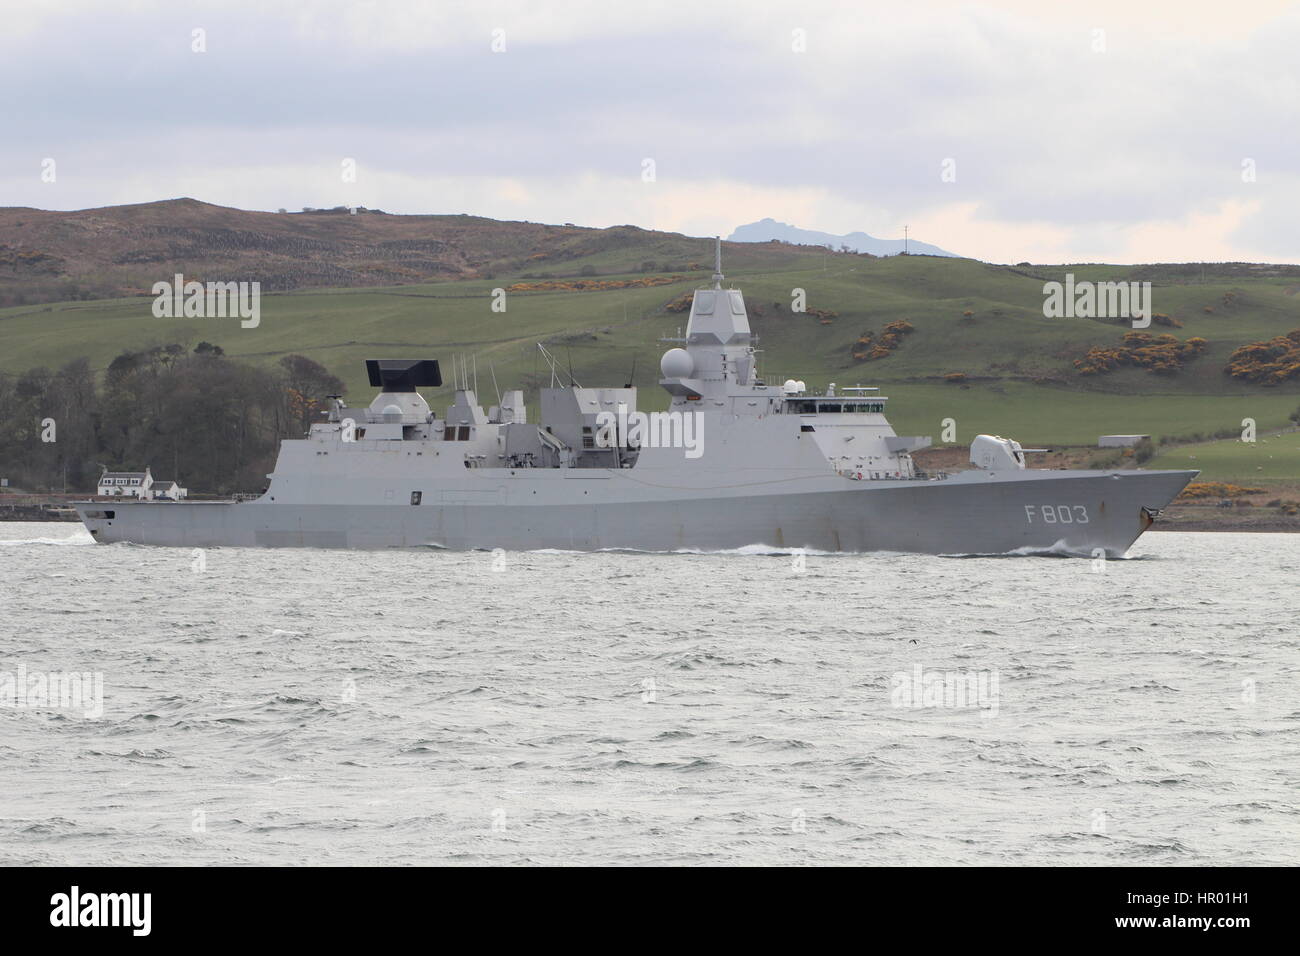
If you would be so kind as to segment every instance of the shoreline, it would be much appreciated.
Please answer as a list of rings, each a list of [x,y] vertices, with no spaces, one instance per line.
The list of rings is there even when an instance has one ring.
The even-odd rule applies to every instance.
[[[47,503],[21,504],[0,503],[0,522],[51,522],[56,523],[79,522],[77,512],[60,502],[56,504]]]
[[[1300,516],[1288,516],[1271,509],[1221,509],[1212,505],[1183,505],[1171,505],[1148,531],[1175,532],[1235,532],[1290,533],[1300,532]]]

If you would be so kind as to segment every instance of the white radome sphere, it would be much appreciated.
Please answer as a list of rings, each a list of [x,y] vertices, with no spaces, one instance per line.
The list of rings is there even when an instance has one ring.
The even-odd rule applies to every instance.
[[[661,370],[664,378],[690,378],[694,371],[694,361],[688,352],[680,348],[673,348],[664,353],[661,359]]]
[[[382,413],[385,417],[392,416],[396,416],[400,418],[402,415],[402,409],[396,404],[389,404],[384,407]]]
[[[795,380],[789,379],[784,382],[782,388],[784,393],[788,395],[797,394],[799,391],[799,383]]]

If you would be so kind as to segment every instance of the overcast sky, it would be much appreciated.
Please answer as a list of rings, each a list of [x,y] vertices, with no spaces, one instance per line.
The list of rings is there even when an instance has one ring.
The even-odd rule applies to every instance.
[[[185,196],[254,210],[356,204],[405,213],[471,213],[499,218],[603,226],[624,223],[709,236],[767,216],[811,229],[899,238],[906,223],[912,236],[965,255],[997,262],[1247,260],[1300,262],[1300,4],[1259,0],[1089,2],[892,0],[887,3],[538,0],[534,2],[333,2],[329,0],[0,2],[0,204],[71,209]],[[355,183],[342,180],[344,159],[356,161]],[[54,182],[41,179],[46,159],[54,159]]]

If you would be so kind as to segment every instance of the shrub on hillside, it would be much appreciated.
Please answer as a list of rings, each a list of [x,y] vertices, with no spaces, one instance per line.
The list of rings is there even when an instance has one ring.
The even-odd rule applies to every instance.
[[[1121,346],[1107,347],[1091,347],[1085,357],[1072,362],[1081,376],[1104,374],[1124,366],[1143,368],[1159,374],[1172,374],[1182,368],[1185,363],[1203,352],[1207,342],[1201,337],[1192,337],[1181,343],[1174,335],[1164,334],[1156,336],[1143,332],[1132,331],[1123,335]]]
[[[599,291],[629,288],[643,288],[680,282],[686,277],[678,275],[656,275],[642,278],[619,280],[610,279],[604,280],[581,279],[516,282],[506,287],[507,292],[569,291]]]
[[[1231,483],[1219,482],[1191,482],[1180,494],[1176,500],[1195,500],[1209,498],[1229,499],[1241,497],[1245,495],[1260,494],[1264,492],[1263,488],[1239,486]]]
[[[899,319],[885,325],[878,338],[870,331],[863,332],[855,342],[850,345],[851,355],[856,362],[878,360],[889,356],[901,343],[903,337],[915,331],[913,326],[905,319]]]
[[[665,311],[672,313],[684,313],[689,311],[691,307],[693,297],[693,293],[688,292],[676,297],[664,306]]]
[[[1231,354],[1224,370],[1226,374],[1238,379],[1268,385],[1273,385],[1300,376],[1300,328],[1268,341],[1256,342],[1240,347]]]

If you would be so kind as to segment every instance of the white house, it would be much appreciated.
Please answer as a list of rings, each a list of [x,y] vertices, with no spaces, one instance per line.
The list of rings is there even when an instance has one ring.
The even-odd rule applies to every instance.
[[[110,472],[106,470],[102,473],[98,482],[97,494],[105,496],[134,497],[145,499],[147,491],[152,487],[153,481],[150,471],[147,467],[145,472]]]
[[[152,500],[179,500],[187,497],[187,489],[179,486],[177,482],[168,480],[155,480],[150,490]]]
[[[179,500],[187,496],[187,489],[180,487],[175,481],[154,479],[148,466],[144,472],[112,472],[105,470],[98,480],[97,493],[102,496],[125,497],[135,497],[144,500]]]

